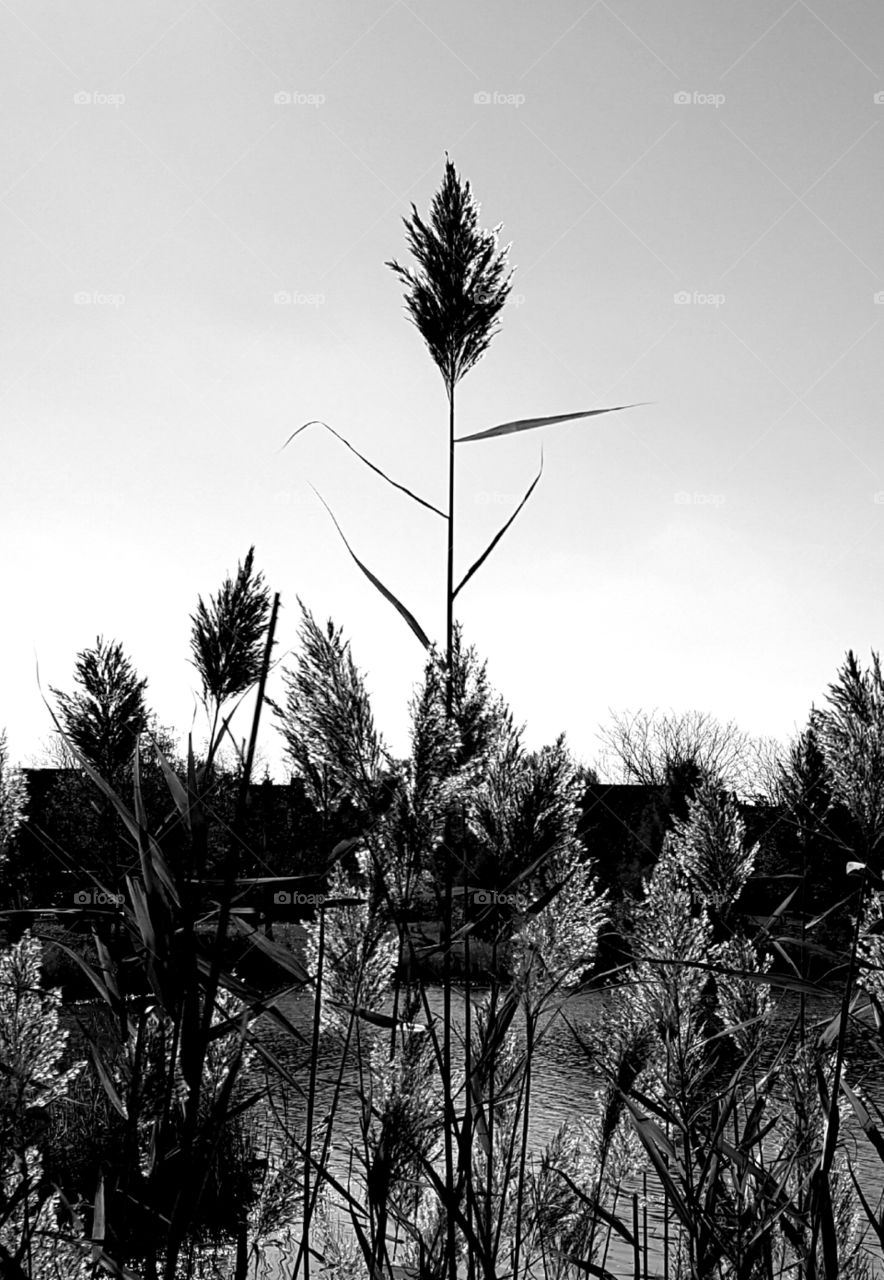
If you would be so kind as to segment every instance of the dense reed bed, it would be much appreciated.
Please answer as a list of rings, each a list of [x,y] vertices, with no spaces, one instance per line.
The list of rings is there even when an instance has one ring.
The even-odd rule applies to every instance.
[[[406,224],[415,267],[391,264],[406,288],[406,306],[443,378],[448,404],[448,507],[441,510],[361,459],[445,523],[445,644],[436,647],[408,609],[351,550],[358,567],[406,621],[426,653],[411,705],[408,756],[394,757],[376,726],[365,682],[341,630],[301,607],[299,643],[276,703],[267,698],[280,607],[249,556],[192,618],[192,653],[206,715],[207,745],[178,759],[147,726],[121,651],[100,644],[79,672],[93,700],[57,699],[59,735],[77,768],[92,782],[102,831],[114,854],[83,873],[104,905],[64,910],[91,934],[89,953],[36,922],[0,953],[0,1274],[6,1280],[58,1280],[103,1275],[139,1280],[258,1276],[272,1258],[278,1275],[337,1280],[575,1280],[586,1275],[620,1279],[614,1259],[628,1257],[631,1276],[729,1280],[870,1276],[877,1264],[868,1244],[884,1241],[884,1220],[857,1178],[845,1121],[849,1112],[883,1161],[884,1134],[847,1053],[849,1027],[883,1057],[881,842],[884,831],[884,683],[877,655],[865,672],[851,653],[775,780],[782,821],[793,822],[804,846],[828,832],[838,897],[821,911],[806,910],[809,869],[763,920],[742,909],[757,863],[732,792],[714,769],[695,768],[685,815],[674,820],[641,894],[615,911],[577,827],[584,776],[562,739],[533,752],[454,618],[454,602],[521,511],[539,479],[458,584],[454,572],[456,446],[613,411],[600,409],[517,420],[457,438],[455,388],[488,348],[510,285],[505,253],[478,223],[478,207],[450,161],[427,223],[415,211]],[[238,912],[240,871],[258,856],[247,840],[250,787],[262,718],[268,705],[323,834],[321,864],[304,877],[316,897],[303,956]],[[600,1087],[592,1111],[571,1117],[540,1151],[529,1140],[538,1056],[554,1027],[565,1028]],[[63,950],[92,986],[102,1011],[81,1019],[76,1062],[59,1027],[60,997],[42,983],[40,963],[50,945]],[[22,817],[22,788],[2,755],[2,841],[7,848]],[[591,982],[604,995],[597,1017],[575,1023],[564,997]],[[838,987],[839,1012],[821,1028],[810,1023],[801,998]],[[800,997],[795,1021],[774,1041],[773,994],[778,986]],[[131,695],[111,727],[92,715],[115,680]],[[819,942],[828,918],[841,911],[851,935],[837,952]],[[293,991],[313,1002],[306,1035],[281,1008]],[[238,746],[232,719],[246,695],[256,706],[246,739]],[[648,1204],[665,1222],[662,1243],[649,1250]],[[342,1102],[356,1091],[357,1131],[342,1126]],[[229,963],[234,935],[261,964]],[[257,1021],[292,1043],[283,1062]],[[442,982],[442,1015],[433,1012],[428,970]],[[235,748],[231,804],[229,771],[219,765],[224,746]],[[481,949],[487,982],[473,980],[472,951]],[[162,783],[163,801],[148,800],[147,775]],[[599,943],[617,960],[600,972]],[[451,1016],[457,973],[461,1021]]]

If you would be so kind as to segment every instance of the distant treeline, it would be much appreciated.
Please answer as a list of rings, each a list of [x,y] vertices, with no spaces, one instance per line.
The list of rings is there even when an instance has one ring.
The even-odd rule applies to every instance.
[[[2,904],[4,908],[74,907],[74,893],[90,887],[94,876],[114,891],[138,861],[131,838],[89,778],[78,769],[42,768],[25,770],[28,792],[27,821],[22,825],[3,871]],[[755,872],[738,903],[741,911],[762,921],[793,895],[781,918],[782,932],[799,937],[802,914],[808,920],[837,902],[839,878],[844,874],[843,842],[851,835],[845,815],[834,808],[809,833],[786,808],[759,800],[737,805],[747,847],[757,845]],[[612,919],[607,960],[617,951],[615,937],[627,929],[631,904],[642,897],[642,884],[657,863],[667,832],[689,816],[691,788],[589,782],[583,792],[579,833],[603,887],[610,893]],[[299,778],[282,785],[267,781],[251,784],[238,875],[243,878],[306,877],[299,887],[305,894],[323,889],[321,872],[333,847],[357,835],[373,817],[344,802],[330,818],[317,812]],[[158,768],[147,765],[142,781],[151,829],[163,831],[162,843],[170,857],[184,836]],[[225,848],[225,820],[232,821],[237,781],[220,771],[210,804],[218,819],[214,858],[205,869],[207,878],[220,868]],[[242,891],[238,900],[278,919],[310,916],[310,905],[286,909],[273,902],[274,886],[265,884]],[[845,944],[849,922],[843,912],[834,911],[823,929],[826,945],[838,950]],[[497,871],[492,879],[480,865],[475,880],[485,888],[507,889]]]

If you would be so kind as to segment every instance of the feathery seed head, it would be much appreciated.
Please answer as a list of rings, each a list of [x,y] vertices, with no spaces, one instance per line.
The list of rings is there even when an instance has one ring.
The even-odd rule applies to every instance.
[[[406,308],[443,377],[450,398],[458,381],[482,358],[499,326],[498,318],[511,288],[512,271],[508,269],[509,246],[498,249],[499,226],[490,231],[479,228],[479,206],[472,194],[469,182],[461,179],[447,154],[443,181],[432,202],[428,222],[424,222],[412,204],[412,217],[404,219],[409,247],[417,268],[404,267],[394,260],[386,263],[404,283]]]

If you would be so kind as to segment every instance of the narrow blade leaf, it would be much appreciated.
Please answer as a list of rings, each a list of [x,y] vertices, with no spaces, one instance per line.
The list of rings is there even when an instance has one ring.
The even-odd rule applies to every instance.
[[[70,947],[59,941],[53,939],[52,944],[67,955],[72,960],[76,963],[95,988],[98,994],[108,1005],[115,1015],[119,1014],[120,1008],[126,1007],[116,1000],[113,992],[103,977],[98,974],[86,960]]]
[[[872,1228],[875,1232],[881,1245],[884,1246],[884,1230],[875,1213],[864,1194],[853,1167],[852,1163],[848,1162],[849,1171],[855,1190],[856,1190],[866,1216]]]
[[[539,471],[518,506],[504,525],[498,532],[482,554],[474,563],[453,592],[452,599],[456,597],[460,591],[481,566],[494,549],[516,518],[529,499],[541,477],[543,470],[543,456],[541,452],[541,459]]]
[[[598,1201],[597,1197],[589,1196],[577,1186],[565,1170],[557,1166],[554,1171],[567,1185],[574,1195],[590,1208],[596,1216],[604,1221],[625,1240],[632,1249],[635,1245],[635,1239],[621,1220],[602,1206]]]
[[[641,402],[634,404],[551,416],[523,419],[504,423],[470,435],[458,438],[455,443],[460,443],[491,438],[563,422],[639,407],[650,402]]]
[[[425,649],[429,650],[430,642],[420,625],[409,611],[379,580],[359,559],[353,551],[332,511],[316,489],[311,485],[332,519],[348,551],[355,562],[369,580],[384,597],[400,614],[420,641]]]
[[[376,1026],[386,1029],[401,1029],[413,1032],[424,1032],[430,1030],[425,1024],[410,1022],[406,1022],[389,1015],[365,1008],[345,1006],[332,1000],[334,1007],[350,1013]]]
[[[105,1213],[105,1196],[103,1174],[99,1173],[99,1177],[95,1195],[93,1211],[92,1238],[93,1243],[92,1258],[93,1263],[97,1261],[103,1252],[102,1247],[105,1237],[106,1222]]]
[[[123,1119],[129,1121],[128,1113],[111,1075],[101,1055],[96,1043],[91,1042],[90,1047],[98,1075],[101,1083],[110,1102],[114,1108]]]
[[[184,821],[186,829],[190,831],[190,811],[191,805],[187,790],[181,782],[155,738],[153,737],[153,745],[166,782],[178,812]]]
[[[441,517],[447,519],[445,513],[404,486],[395,481],[357,450],[341,435],[322,420],[311,420],[300,427],[288,438],[282,447],[283,449],[302,431],[312,425],[319,425],[324,427],[370,468],[378,474],[391,485],[398,489],[417,502]]]
[[[565,1257],[570,1264],[589,1275],[599,1277],[603,1280],[617,1280],[617,1277],[611,1272],[599,1264],[582,1259],[575,1255],[567,1254]]]
[[[884,1138],[874,1122],[866,1107],[846,1082],[842,1079],[840,1083],[842,1091],[850,1103],[864,1133],[874,1147],[880,1159],[884,1162]]]
[[[250,927],[238,917],[232,917],[231,924],[235,927],[256,947],[279,965],[281,969],[300,982],[305,984],[310,980],[309,975],[291,951],[274,941],[268,938],[257,930]]]

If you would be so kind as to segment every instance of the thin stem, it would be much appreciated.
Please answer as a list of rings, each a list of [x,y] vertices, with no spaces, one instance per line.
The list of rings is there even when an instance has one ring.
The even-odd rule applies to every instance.
[[[633,1196],[632,1215],[634,1276],[634,1280],[642,1280],[641,1273],[641,1240],[639,1226],[639,1215],[638,1194],[634,1192]]]
[[[643,1237],[643,1264],[645,1276],[647,1277],[648,1269],[648,1220],[647,1197],[647,1172],[643,1171],[643,1194],[642,1215]]]
[[[453,1089],[451,1071],[451,944],[453,896],[452,891],[453,870],[451,852],[446,843],[445,850],[444,923],[443,1030],[443,1085],[449,1114],[445,1126],[445,1171],[446,1193],[449,1198],[447,1209],[447,1261],[450,1280],[456,1280],[457,1273],[453,1208],[454,1188],[453,1133]],[[453,378],[447,385],[449,405],[449,474],[446,609],[446,713],[451,716],[453,700],[454,502],[455,411]],[[452,834],[450,822],[447,837]]]
[[[455,415],[454,382],[448,385],[449,413],[449,470],[447,566],[446,609],[446,657],[447,663],[446,708],[449,715],[451,714],[453,695],[453,678],[454,588],[454,510],[455,484]]]
[[[447,1201],[446,1210],[446,1257],[449,1280],[457,1280],[454,1211],[454,1170],[453,1147],[455,1122],[454,1117],[454,1094],[451,1063],[451,1024],[452,1006],[451,997],[452,967],[451,944],[453,899],[452,892],[452,860],[450,850],[446,842],[444,849],[443,968],[443,1049],[442,1082],[446,1115],[445,1120],[445,1184]],[[451,683],[449,667],[448,687],[450,696]],[[445,835],[451,835],[450,822]]]
[[[497,1065],[497,1051],[496,1048],[488,1069],[487,1129],[488,1139],[488,1149],[485,1163],[486,1173],[485,1216],[483,1242],[485,1253],[484,1265],[486,1277],[490,1273],[496,1248],[496,1240],[493,1251],[491,1225],[494,1161],[495,1120]],[[486,1020],[484,1037],[479,1050],[483,1056],[487,1051],[487,1044],[490,1040],[492,1029],[496,1026],[497,1014],[497,1003],[499,990],[497,960],[498,935],[495,931],[492,947],[492,958],[491,962],[492,984],[488,1015]]]
[[[529,987],[525,996],[526,1030],[524,1108],[522,1116],[522,1137],[516,1201],[515,1250],[513,1269],[513,1280],[519,1280],[519,1263],[522,1246],[523,1211],[525,1196],[525,1178],[528,1150],[532,1076],[532,1061],[534,1054],[534,1042],[536,1026],[536,1016],[530,1005]]]
[[[306,1120],[306,1145],[303,1181],[303,1193],[304,1215],[301,1247],[303,1259],[304,1280],[310,1280],[310,1251],[309,1242],[311,1219],[314,1203],[311,1198],[310,1165],[319,1047],[325,943],[325,905],[320,903],[319,920],[318,953],[310,1065],[310,1077],[307,1101]]]
[[[244,825],[249,782],[279,608],[279,593],[274,598],[266,635],[265,648],[259,675],[248,758],[245,763],[235,820],[225,864],[224,879],[208,974],[203,987],[203,1009],[200,1017],[197,988],[192,985],[195,969],[193,953],[186,958],[190,961],[185,997],[175,1025],[176,1036],[187,1019],[195,1042],[193,1049],[188,1052],[188,1063],[192,1071],[186,1105],[182,1156],[174,1203],[168,1228],[164,1280],[175,1280],[178,1262],[191,1218],[199,1204],[205,1185],[206,1175],[194,1182],[196,1149],[200,1134],[200,1104],[203,1082],[203,1073],[211,1032],[211,1024],[222,973],[224,945],[227,937],[235,886],[239,845],[243,844]],[[193,920],[191,915],[185,919],[186,935],[192,946]],[[241,1059],[239,1055],[231,1071],[238,1070]],[[214,743],[209,743],[210,762]]]
[[[842,997],[835,1063],[827,1113],[822,1155],[818,1168],[818,1182],[812,1193],[813,1216],[810,1260],[815,1263],[817,1246],[821,1225],[821,1205],[824,1195],[831,1195],[830,1189],[823,1191],[823,1184],[828,1182],[836,1147],[838,1128],[838,1108],[844,1064],[848,1020],[850,1015],[850,1007],[857,970],[857,960],[864,908],[869,881],[869,863],[873,848],[871,839],[864,834],[864,853],[862,877],[858,891],[857,912],[853,933],[845,988]]]
[[[601,1262],[601,1266],[603,1270],[606,1266],[608,1253],[612,1235],[612,1224],[609,1219],[604,1250]],[[619,1181],[614,1192],[613,1200],[611,1210],[611,1218],[614,1215],[621,1188]],[[593,1260],[591,1250],[588,1254],[589,1260]]]

